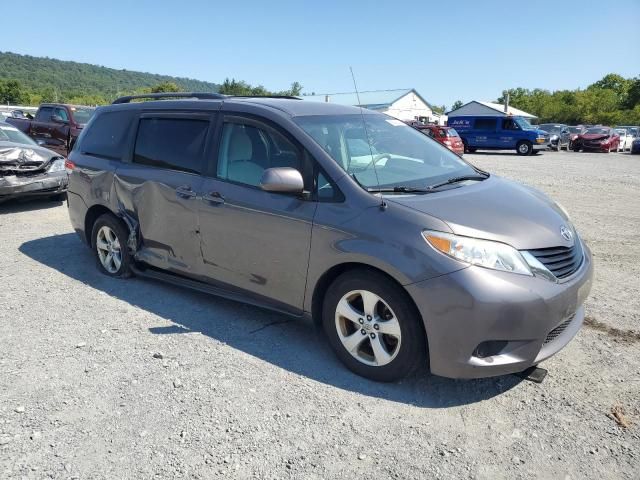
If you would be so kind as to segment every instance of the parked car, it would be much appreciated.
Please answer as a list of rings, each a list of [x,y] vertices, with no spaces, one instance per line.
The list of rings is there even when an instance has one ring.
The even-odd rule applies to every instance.
[[[637,137],[633,140],[631,148],[631,154],[640,154],[640,136],[638,137]]]
[[[482,171],[404,123],[377,112],[330,103],[278,98],[247,98],[185,93],[149,95],[166,100],[129,103],[134,97],[119,98],[114,105],[99,108],[70,155],[69,215],[74,229],[93,252],[98,267],[105,275],[123,278],[135,274],[253,304],[321,324],[332,347],[342,362],[357,374],[379,381],[393,381],[428,363],[434,374],[459,378],[483,377],[518,372],[545,360],[563,348],[580,329],[593,272],[592,254],[573,226],[565,210],[540,191]],[[365,163],[366,149],[358,147],[354,162],[350,143],[375,149]]]
[[[568,128],[570,136],[569,149],[569,150],[573,150],[573,143],[578,136],[586,131],[587,127],[579,125],[580,126],[569,126]]]
[[[68,182],[64,158],[55,152],[41,147],[14,126],[0,121],[0,203],[16,197],[35,196],[49,196],[53,198],[60,199],[64,197]]]
[[[631,149],[631,145],[633,141],[634,137],[630,129],[624,128],[615,128],[614,130],[618,135],[620,139],[617,149],[617,151],[621,151],[623,152]]]
[[[454,117],[450,116],[447,122],[448,126],[454,127],[462,139],[464,146],[465,152],[474,152],[478,150],[500,150],[515,149],[519,155],[528,155],[538,151],[547,150],[550,139],[549,134],[530,125],[525,118],[514,116],[464,116]]]
[[[427,124],[419,124],[417,125],[413,125],[413,127],[444,145],[458,155],[464,155],[464,146],[460,137],[454,128]]]
[[[550,135],[549,147],[558,151],[565,147],[568,152],[571,141],[571,133],[568,126],[563,124],[541,124],[536,126]]]
[[[592,127],[587,129],[574,140],[573,145],[573,150],[577,152],[582,150],[587,151],[596,151],[607,152],[616,151],[620,142],[620,138],[615,130],[614,130],[609,127],[598,126],[600,127]]]
[[[83,128],[92,116],[95,109],[92,108],[62,104],[41,104],[33,120],[29,114],[21,116],[17,114],[6,120],[12,124],[42,145],[66,156]]]

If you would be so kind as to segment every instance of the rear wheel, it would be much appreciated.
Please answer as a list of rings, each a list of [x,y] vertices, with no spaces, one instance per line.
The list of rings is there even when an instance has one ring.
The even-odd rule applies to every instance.
[[[131,265],[132,259],[127,247],[127,230],[118,218],[111,214],[106,213],[99,217],[93,225],[92,234],[92,247],[99,269],[107,275],[114,277],[126,278],[131,276]]]
[[[356,374],[377,381],[395,381],[408,375],[420,365],[426,365],[426,339],[419,315],[407,294],[400,286],[380,273],[364,270],[355,270],[339,276],[327,290],[323,305],[323,328],[333,349],[341,361]]]
[[[531,142],[527,141],[521,141],[516,145],[518,155],[529,155],[533,153],[533,146]]]

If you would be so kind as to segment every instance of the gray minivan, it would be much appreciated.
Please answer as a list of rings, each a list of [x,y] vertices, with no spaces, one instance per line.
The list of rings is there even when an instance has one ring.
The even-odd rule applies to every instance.
[[[355,373],[379,381],[395,380],[426,364],[434,374],[457,378],[474,378],[519,372],[544,360],[562,349],[580,329],[594,270],[590,251],[573,227],[565,210],[539,191],[478,169],[429,137],[391,117],[359,108],[287,98],[258,98],[186,93],[150,95],[156,101],[134,102],[128,96],[98,110],[78,140],[66,164],[70,175],[68,201],[71,222],[82,240],[90,246],[102,272],[115,278],[136,275],[165,281],[307,319],[321,325],[338,358]]]

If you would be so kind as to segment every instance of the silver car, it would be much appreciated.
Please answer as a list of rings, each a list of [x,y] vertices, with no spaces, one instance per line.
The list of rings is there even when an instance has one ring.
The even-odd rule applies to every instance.
[[[59,200],[64,198],[67,186],[68,178],[65,169],[65,158],[53,151],[42,147],[14,126],[0,121],[0,203],[10,199],[37,196],[46,196]]]
[[[322,327],[338,358],[355,373],[378,381],[392,381],[411,373],[417,366],[428,365],[433,374],[462,379],[517,373],[544,360],[561,350],[581,328],[593,273],[592,255],[563,208],[539,191],[478,169],[429,137],[391,117],[359,108],[281,98],[248,98],[206,94],[156,94],[161,101],[132,102],[129,96],[97,111],[70,155],[69,212],[72,224],[82,240],[91,247],[100,271],[113,277],[141,276],[165,281],[307,319]]]

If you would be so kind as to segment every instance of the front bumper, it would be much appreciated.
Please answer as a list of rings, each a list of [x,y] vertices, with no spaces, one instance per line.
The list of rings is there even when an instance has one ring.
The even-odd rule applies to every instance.
[[[546,144],[533,144],[533,150],[536,151],[546,150],[548,149],[550,145],[545,143]]]
[[[433,374],[454,378],[480,378],[519,372],[552,356],[564,347],[580,329],[584,318],[583,303],[590,291],[593,274],[593,265],[590,250],[584,245],[584,262],[577,272],[559,284],[539,277],[530,277],[473,266],[452,273],[414,284],[405,287],[414,300],[423,318],[428,340],[431,370]]]
[[[44,195],[53,195],[66,192],[68,184],[68,175],[66,171],[47,173],[26,176],[18,176],[14,175],[6,176],[0,176],[0,201],[18,197]]]

